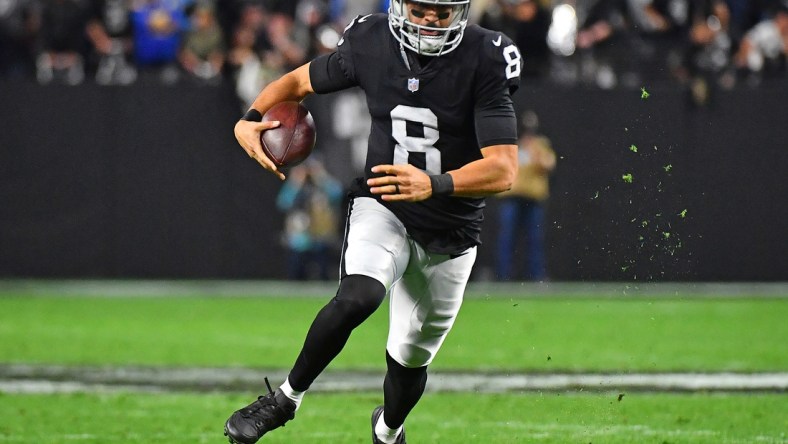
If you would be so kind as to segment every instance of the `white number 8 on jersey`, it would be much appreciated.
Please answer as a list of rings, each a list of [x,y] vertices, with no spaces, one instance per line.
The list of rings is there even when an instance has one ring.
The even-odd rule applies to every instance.
[[[506,78],[509,79],[515,78],[519,76],[521,71],[521,56],[518,49],[514,44],[506,46],[503,50],[503,56],[507,63],[507,66],[505,70]]]
[[[402,105],[398,105],[390,113],[392,121],[392,135],[397,143],[395,147],[393,163],[396,165],[409,163],[409,156],[411,152],[425,154],[425,172],[430,175],[441,174],[441,152],[433,146],[439,140],[438,117],[429,109]],[[414,122],[422,125],[423,131],[423,137],[407,135],[407,121]]]

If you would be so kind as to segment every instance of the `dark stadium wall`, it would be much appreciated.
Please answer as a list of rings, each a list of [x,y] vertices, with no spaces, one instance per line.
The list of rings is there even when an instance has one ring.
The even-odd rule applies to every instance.
[[[257,166],[237,147],[231,129],[241,110],[230,88],[141,85],[129,87],[43,87],[32,84],[1,83],[0,98],[0,277],[83,278],[285,278],[285,252],[280,240],[282,216],[273,205],[280,181]],[[515,97],[518,110],[535,109],[559,156],[548,207],[547,231],[549,275],[555,281],[744,281],[788,279],[788,262],[783,254],[788,241],[788,188],[784,184],[788,163],[788,123],[785,118],[788,85],[719,92],[709,108],[692,107],[676,85],[649,86],[650,97],[642,100],[640,91],[566,89],[545,86],[524,87]],[[332,96],[310,98],[308,104],[318,124],[318,148],[330,169],[347,183],[354,171],[350,164],[348,142],[332,133]],[[490,199],[475,279],[489,278],[495,245],[496,199]]]
[[[785,111],[788,100],[788,83],[763,84],[758,90],[744,87],[731,91],[718,91],[707,108],[692,105],[683,89],[673,84],[648,88],[649,98],[641,99],[641,91],[587,91],[567,89],[529,88],[519,94],[518,105],[538,110],[545,133],[549,135],[560,157],[549,204],[548,251],[552,275],[559,279],[726,281],[788,280],[788,261],[781,252],[788,243],[788,215],[786,177],[788,170],[788,122]],[[621,179],[625,174],[632,174],[632,184]]]

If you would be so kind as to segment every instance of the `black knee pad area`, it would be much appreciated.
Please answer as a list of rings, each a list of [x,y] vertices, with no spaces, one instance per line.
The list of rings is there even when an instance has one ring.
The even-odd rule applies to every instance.
[[[427,370],[427,366],[415,367],[413,368],[405,367],[400,364],[386,352],[387,371],[392,381],[396,381],[399,383],[404,383],[407,385],[422,385],[426,382]]]
[[[343,278],[336,295],[332,302],[333,309],[341,311],[348,318],[362,321],[371,315],[380,305],[385,297],[386,292],[385,287],[378,281],[365,275],[350,275]]]

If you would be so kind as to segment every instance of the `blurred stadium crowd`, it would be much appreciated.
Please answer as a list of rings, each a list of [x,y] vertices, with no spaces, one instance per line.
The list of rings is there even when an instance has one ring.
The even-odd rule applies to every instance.
[[[124,85],[139,82],[218,84],[231,80],[243,102],[249,103],[266,82],[336,46],[343,28],[356,15],[387,10],[386,0],[0,0],[0,79],[36,79],[40,84],[57,83],[74,85],[89,81],[104,85]],[[584,84],[606,89],[621,86],[636,87],[653,80],[672,80],[691,86],[731,88],[738,84],[757,85],[766,78],[787,78],[786,57],[788,50],[788,0],[471,0],[471,22],[504,32],[517,42],[525,58],[525,77],[569,85]]]

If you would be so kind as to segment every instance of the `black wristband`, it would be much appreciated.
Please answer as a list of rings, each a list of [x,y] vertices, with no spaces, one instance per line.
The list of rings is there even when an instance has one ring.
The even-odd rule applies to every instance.
[[[439,175],[429,175],[432,189],[432,195],[451,195],[454,191],[454,185],[452,176],[446,173]]]
[[[253,108],[250,108],[243,116],[241,119],[242,120],[250,121],[261,122],[263,118],[263,115],[257,110]]]

